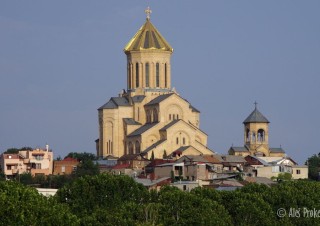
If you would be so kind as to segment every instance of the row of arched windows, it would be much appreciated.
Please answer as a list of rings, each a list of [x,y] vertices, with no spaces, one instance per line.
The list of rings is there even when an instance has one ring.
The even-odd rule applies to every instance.
[[[130,141],[129,140],[127,148],[128,152],[128,154],[136,154],[140,153],[141,150],[140,143],[139,141],[135,141],[134,143]]]
[[[133,81],[135,85],[136,89],[137,88],[141,86],[142,87],[143,85],[140,80],[140,74],[142,71],[138,62],[134,64],[134,69],[132,64],[128,64],[128,75],[129,73],[128,79],[129,87],[131,87],[132,81],[132,73],[133,69],[135,72],[135,77]],[[144,66],[145,68],[145,87],[150,87],[150,65],[147,61]],[[155,87],[160,87],[160,63],[156,63],[155,68]],[[164,65],[164,87],[167,88],[168,84],[168,67],[166,62]]]
[[[249,142],[262,142],[266,141],[265,132],[263,129],[259,129],[257,132],[257,134],[255,131],[251,131],[251,133],[249,129],[247,129],[246,134],[246,141]]]
[[[159,121],[158,118],[158,112],[156,108],[155,108],[151,110],[147,110],[146,113],[147,123],[154,123]]]
[[[178,120],[179,119],[179,115],[177,114],[169,114],[169,120],[176,120],[177,119]]]

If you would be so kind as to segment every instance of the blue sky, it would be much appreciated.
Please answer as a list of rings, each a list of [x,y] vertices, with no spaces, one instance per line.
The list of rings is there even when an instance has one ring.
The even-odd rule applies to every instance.
[[[98,136],[97,108],[104,104],[111,96],[116,96],[126,85],[126,57],[123,51],[125,45],[145,21],[144,9],[149,5],[152,10],[151,21],[174,48],[172,59],[172,84],[180,94],[201,111],[200,127],[208,134],[208,146],[219,153],[226,153],[232,144],[237,147],[243,145],[243,121],[254,109],[254,102],[258,101],[258,109],[270,120],[269,137],[270,147],[284,147],[288,155],[302,164],[310,156],[320,152],[318,142],[320,123],[320,1],[274,0],[265,1],[245,0],[215,1],[211,0],[195,1],[188,0],[178,1],[143,1],[139,0],[101,1],[66,0],[46,1],[41,0],[25,1],[0,1],[0,148],[1,152],[11,147],[44,147],[47,142],[53,150],[56,157],[60,155],[64,157],[68,152],[95,152],[95,140]]]

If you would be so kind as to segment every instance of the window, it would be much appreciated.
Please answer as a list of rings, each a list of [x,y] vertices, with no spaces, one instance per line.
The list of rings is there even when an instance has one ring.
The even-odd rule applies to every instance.
[[[187,190],[187,186],[185,185],[183,185],[183,190],[186,191]]]
[[[36,160],[43,160],[43,158],[44,160],[43,155],[36,155],[34,156]]]
[[[176,144],[179,144],[179,138],[177,136],[176,140]]]
[[[171,120],[171,114],[169,114],[169,120]]]
[[[160,68],[159,63],[156,63],[156,87],[157,87],[161,86],[159,85],[160,81],[159,76]]]
[[[183,145],[185,145],[185,138],[183,138]]]
[[[61,166],[61,172],[64,173],[65,173],[65,166]]]
[[[7,165],[7,170],[11,170],[12,168],[12,166],[11,165]]]
[[[149,63],[146,63],[145,68],[145,73],[146,87],[149,87]]]
[[[300,170],[296,170],[296,174],[301,174],[301,171]]]
[[[135,151],[137,154],[140,153],[140,145],[139,141],[136,141],[135,144]]]
[[[131,88],[131,64],[128,64],[128,87]]]
[[[167,87],[167,64],[165,64],[165,87]]]
[[[136,87],[139,87],[139,63],[136,63]]]

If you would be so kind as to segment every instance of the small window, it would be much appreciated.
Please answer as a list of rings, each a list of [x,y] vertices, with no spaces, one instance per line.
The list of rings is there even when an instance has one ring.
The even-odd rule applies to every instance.
[[[177,136],[176,140],[176,144],[179,144],[179,138]]]
[[[186,185],[183,185],[183,190],[186,191],[187,189]]]
[[[171,120],[171,114],[169,114],[169,120]]]
[[[301,171],[300,170],[296,170],[296,174],[301,174]]]
[[[179,115],[177,114],[176,118],[179,119]]]
[[[65,171],[65,166],[61,166],[61,172],[64,173]]]
[[[185,145],[185,138],[183,138],[183,145]]]

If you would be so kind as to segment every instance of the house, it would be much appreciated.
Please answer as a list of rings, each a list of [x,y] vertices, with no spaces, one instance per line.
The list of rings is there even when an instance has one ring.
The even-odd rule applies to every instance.
[[[2,170],[8,179],[14,178],[18,175],[24,173],[29,173],[34,176],[37,175],[49,175],[53,173],[53,152],[47,148],[46,150],[42,149],[26,150],[21,150],[15,154],[9,154],[5,153],[1,154],[0,159],[0,163]]]
[[[263,177],[267,178],[278,177],[280,173],[288,173],[292,175],[292,179],[304,179],[308,178],[308,166],[300,166],[292,159],[288,157],[259,157],[251,155],[244,157],[247,161],[244,171],[247,176],[254,177]]]
[[[71,174],[75,172],[79,163],[80,162],[76,159],[69,157],[66,158],[62,160],[55,160],[54,163],[54,167],[53,174],[56,175],[67,175]]]

